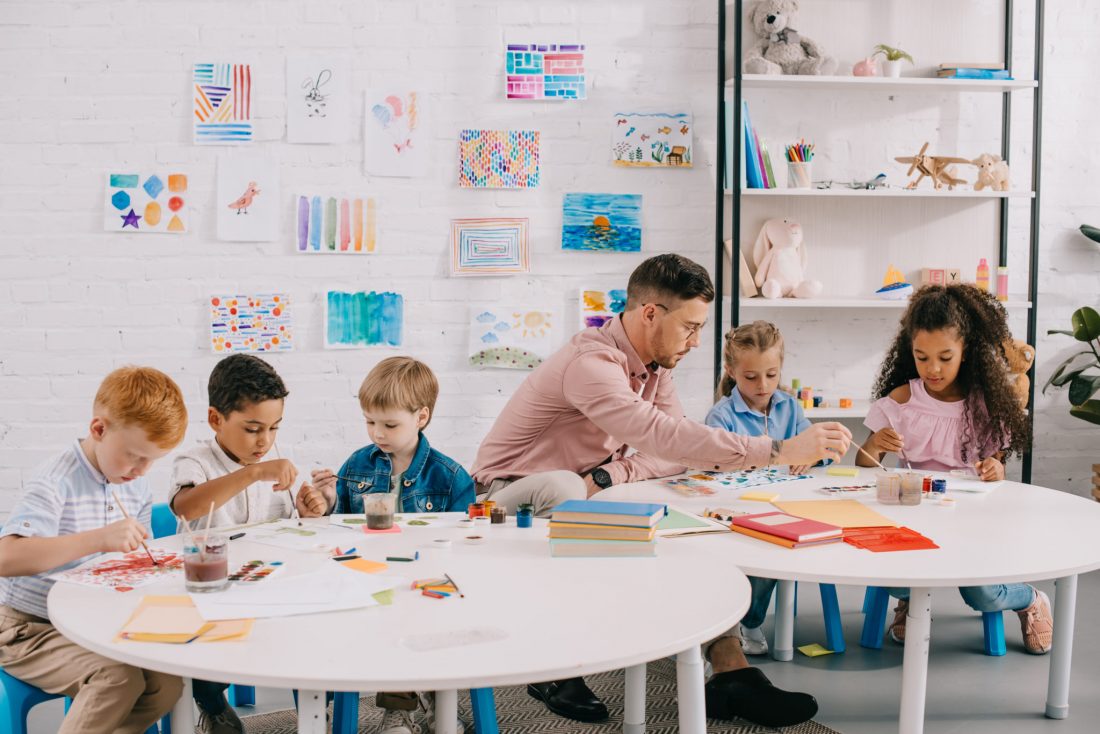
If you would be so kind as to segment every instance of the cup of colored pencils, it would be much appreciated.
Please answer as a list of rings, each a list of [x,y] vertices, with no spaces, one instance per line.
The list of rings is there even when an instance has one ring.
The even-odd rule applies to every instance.
[[[812,185],[812,162],[814,155],[814,143],[807,144],[803,139],[798,143],[786,146],[785,152],[788,165],[788,188],[802,188],[809,189]]]

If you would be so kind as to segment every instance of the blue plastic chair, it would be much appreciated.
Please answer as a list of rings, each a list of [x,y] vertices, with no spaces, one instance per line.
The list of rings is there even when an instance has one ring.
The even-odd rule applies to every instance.
[[[31,709],[38,704],[62,697],[57,694],[49,694],[10,675],[0,668],[0,730],[14,734],[27,734],[27,717]]]
[[[846,652],[846,645],[844,640],[837,596],[835,585],[821,583],[819,586],[825,627],[827,648],[835,653],[840,654]],[[794,583],[793,615],[797,618],[798,608],[798,582]]]
[[[886,587],[868,587],[865,594],[863,609],[865,616],[860,642],[861,646],[874,649],[881,649],[883,642],[883,631],[890,597]],[[1004,635],[1003,614],[999,612],[982,612],[983,628],[983,649],[985,654],[991,656],[1004,656],[1007,651]]]
[[[476,734],[498,734],[498,729],[493,692],[492,688],[470,689],[471,706]],[[334,699],[332,734],[357,734],[358,714],[359,693],[337,692]]]

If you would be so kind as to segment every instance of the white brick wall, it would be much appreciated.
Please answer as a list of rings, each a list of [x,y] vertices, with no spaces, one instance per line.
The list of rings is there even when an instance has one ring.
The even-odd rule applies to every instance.
[[[21,479],[38,462],[84,431],[97,381],[111,368],[128,363],[150,364],[171,373],[184,388],[192,418],[187,441],[205,437],[205,381],[216,358],[206,350],[205,296],[217,290],[282,289],[293,296],[300,351],[270,357],[290,387],[283,439],[302,459],[334,464],[367,440],[353,395],[365,372],[389,351],[322,351],[320,294],[330,284],[395,288],[408,297],[406,351],[428,361],[439,374],[443,392],[429,434],[434,444],[469,465],[479,441],[523,374],[503,371],[473,371],[464,366],[466,304],[471,300],[540,300],[560,308],[566,325],[574,322],[571,296],[587,277],[622,278],[646,255],[673,249],[712,265],[717,2],[710,0],[542,0],[238,0],[234,2],[4,1],[0,9],[0,290],[0,518],[12,507]],[[1091,137],[1099,104],[1084,92],[1100,54],[1092,38],[1097,16],[1085,0],[1065,0],[1049,11],[1040,327],[1061,329],[1075,305],[1095,300],[1100,253],[1071,231],[1080,221],[1100,222],[1092,171],[1100,154],[1073,141]],[[427,89],[434,111],[433,172],[422,181],[363,177],[361,140],[338,146],[293,146],[283,142],[285,55],[296,50],[327,50],[345,53],[353,62],[355,90],[396,79]],[[190,145],[189,64],[210,57],[253,62],[258,149],[282,162],[283,235],[277,243],[219,243],[211,216],[217,148]],[[110,235],[100,230],[103,173],[122,166],[138,169],[181,165],[191,172],[192,232],[183,237]],[[380,253],[360,260],[294,257],[290,240],[291,193],[309,187],[373,194],[380,198]],[[608,165],[608,116],[623,105],[689,107],[695,115],[696,168],[690,171],[620,171]],[[456,188],[455,140],[460,127],[535,127],[543,132],[543,184],[528,192],[467,191]],[[503,43],[522,40],[576,40],[588,44],[589,101],[577,104],[507,103],[501,99]],[[446,277],[449,218],[495,214],[531,217],[534,272],[527,278],[457,280]],[[561,194],[584,190],[643,194],[645,230],[641,255],[566,255],[559,250]],[[1066,416],[1063,394],[1039,400],[1037,480],[1085,492],[1089,463],[1097,461],[1100,432]],[[793,371],[805,370],[840,338],[873,340],[840,375],[870,371],[892,324],[820,320],[789,331]],[[676,371],[686,408],[700,419],[711,401],[708,341]],[[1040,340],[1040,379],[1068,349],[1065,340]],[[879,150],[890,150],[890,131],[872,129]],[[159,494],[165,492],[167,461],[152,474]],[[842,3],[847,19],[860,4]]]

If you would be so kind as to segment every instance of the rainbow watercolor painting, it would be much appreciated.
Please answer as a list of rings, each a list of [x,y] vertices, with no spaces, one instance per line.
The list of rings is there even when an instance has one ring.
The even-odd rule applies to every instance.
[[[528,241],[528,218],[488,218],[484,219],[452,219],[452,246],[451,273],[456,276],[477,275],[506,275],[530,272]]]
[[[296,253],[344,254],[370,254],[376,251],[376,201],[372,198],[358,198],[312,195],[298,195],[296,203],[296,226],[295,235]]]
[[[193,67],[193,121],[194,143],[199,144],[239,144],[252,142],[253,128],[251,118],[251,68],[248,64],[208,63],[195,63]]]
[[[210,298],[211,348],[214,353],[292,351],[294,342],[289,297],[285,294],[276,293],[255,295],[220,295]]]
[[[618,288],[602,290],[581,288],[579,301],[580,309],[580,328],[599,327],[616,316],[624,310],[627,302],[627,292],[625,288]]]
[[[459,183],[462,188],[533,188],[539,186],[540,136],[539,131],[523,130],[500,131],[465,129],[460,132],[459,145]]]
[[[356,349],[377,346],[399,347],[403,341],[403,295],[391,292],[350,292],[331,290],[326,293],[324,324],[324,349]]]
[[[566,193],[564,197],[563,208],[562,249],[610,252],[638,252],[641,248],[641,212],[642,196],[629,194]]]

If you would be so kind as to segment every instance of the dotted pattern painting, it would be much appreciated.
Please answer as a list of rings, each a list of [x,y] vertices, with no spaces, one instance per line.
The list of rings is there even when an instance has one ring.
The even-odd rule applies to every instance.
[[[213,352],[222,354],[237,352],[272,352],[291,351],[293,347],[293,335],[289,297],[285,294],[261,294],[257,295],[225,295],[215,296],[210,299],[211,337],[211,348]]]
[[[476,188],[533,188],[539,186],[540,136],[539,131],[502,131],[465,129],[461,131],[459,142],[459,183],[461,187]]]

